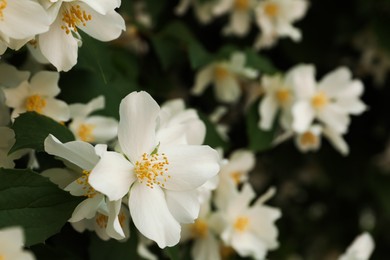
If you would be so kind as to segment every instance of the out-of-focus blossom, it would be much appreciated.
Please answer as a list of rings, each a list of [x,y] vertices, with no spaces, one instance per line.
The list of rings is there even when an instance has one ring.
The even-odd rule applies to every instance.
[[[12,227],[4,228],[0,230],[0,255],[1,259],[8,260],[34,260],[35,258],[33,254],[23,249],[25,240],[23,230],[21,227],[16,226]]]
[[[195,14],[200,23],[206,24],[209,23],[212,19],[214,15],[213,14],[213,10],[215,3],[215,1],[200,2],[199,0],[181,0],[175,9],[175,13],[180,16],[184,15],[190,7],[192,5]]]
[[[366,232],[357,237],[347,249],[345,253],[339,257],[339,260],[368,260],[370,257],[373,251],[375,246],[374,241],[370,234]]]

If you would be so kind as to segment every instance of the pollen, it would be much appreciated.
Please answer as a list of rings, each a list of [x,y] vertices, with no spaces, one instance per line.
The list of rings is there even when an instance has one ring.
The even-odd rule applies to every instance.
[[[119,216],[118,214],[118,219],[121,227],[124,228],[125,223],[126,219],[127,219],[125,214],[122,212],[120,212]]]
[[[61,26],[61,29],[65,31],[66,34],[68,34],[72,31],[78,32],[77,31],[77,26],[81,26],[81,25],[85,26],[88,21],[92,20],[92,16],[81,9],[82,8],[78,5],[71,5],[70,8],[65,9],[62,13],[63,17],[62,18],[64,25]]]
[[[168,173],[168,168],[169,162],[167,157],[163,152],[162,154],[156,153],[149,155],[146,153],[144,153],[141,159],[135,163],[135,167],[134,170],[138,179],[140,183],[145,183],[148,187],[152,188],[157,185],[163,188],[165,187],[165,183],[172,177]]]
[[[25,103],[25,107],[27,111],[33,111],[41,114],[44,108],[46,107],[47,103],[45,99],[42,96],[38,95],[32,95],[27,98]]]
[[[245,11],[249,9],[249,0],[235,0],[234,5],[234,7],[236,10]]]
[[[329,101],[328,98],[324,92],[318,92],[317,94],[313,96],[311,100],[312,106],[316,109],[320,109],[327,105]]]
[[[214,75],[217,81],[219,81],[224,79],[229,75],[229,71],[225,68],[222,66],[216,66],[214,70]]]
[[[97,213],[95,220],[97,224],[100,228],[105,228],[107,227],[108,217],[106,215],[99,213]]]
[[[207,236],[208,232],[208,226],[206,222],[200,219],[198,219],[192,224],[191,229],[191,231],[194,237],[197,238],[204,238]]]
[[[247,230],[249,225],[249,218],[244,216],[241,216],[237,218],[234,224],[234,229],[239,232],[243,232]]]
[[[272,18],[277,16],[279,12],[279,6],[275,3],[269,3],[265,5],[264,10],[265,14],[270,17],[272,17]]]
[[[230,176],[236,185],[237,185],[241,182],[241,178],[243,174],[242,172],[236,171],[234,173],[233,171],[230,175]]]
[[[95,189],[91,187],[89,183],[89,179],[90,171],[84,170],[82,173],[84,174],[79,178],[76,180],[77,184],[81,185],[83,190],[84,190],[84,196],[88,197],[89,198],[93,198],[97,193]]]
[[[95,139],[93,133],[93,129],[94,131],[95,126],[91,124],[81,124],[78,129],[77,133],[80,140],[87,142],[93,142]]]
[[[290,96],[290,91],[288,89],[284,88],[277,90],[275,95],[277,100],[280,105],[286,104],[290,99],[291,95]]]
[[[0,0],[0,20],[4,20],[3,10],[4,12],[4,10],[7,6],[7,1],[5,0]],[[1,257],[0,259],[1,260]]]
[[[304,133],[303,133],[300,138],[300,143],[304,146],[311,146],[315,145],[318,141],[318,140],[317,136],[312,133],[313,132],[308,131]]]

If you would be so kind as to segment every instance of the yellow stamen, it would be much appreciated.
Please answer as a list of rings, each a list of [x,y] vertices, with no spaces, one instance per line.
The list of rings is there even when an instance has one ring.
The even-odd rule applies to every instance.
[[[313,96],[311,100],[312,106],[316,109],[320,109],[327,105],[329,101],[328,98],[325,93],[320,91],[315,95]]]
[[[45,99],[42,96],[38,95],[32,95],[27,98],[25,102],[25,107],[27,111],[34,111],[38,113],[42,113],[43,109],[46,107],[47,103]]]
[[[99,227],[102,228],[106,228],[107,226],[108,218],[107,216],[100,213],[97,213],[95,220]]]
[[[312,146],[316,144],[317,144],[318,140],[317,136],[312,133],[313,132],[308,131],[304,133],[303,133],[300,138],[300,143],[304,146]]]
[[[5,257],[2,255],[0,255],[0,260],[5,260]]]
[[[249,0],[235,0],[234,8],[241,11],[244,11],[249,9]]]
[[[93,133],[93,129],[94,131],[95,126],[91,124],[81,124],[78,129],[77,133],[80,139],[81,140],[87,142],[93,142],[95,139]]]
[[[92,16],[81,9],[79,5],[73,6],[75,5],[71,5],[71,7],[66,9],[62,12],[63,17],[62,20],[64,24],[60,27],[66,32],[64,33],[68,34],[72,31],[73,31],[77,32],[77,26],[81,26],[81,25],[85,26],[88,21],[92,20]]]
[[[118,214],[118,219],[120,224],[123,229],[124,227],[124,226],[126,219],[126,215],[122,212],[120,212],[119,216]]]
[[[291,95],[290,96],[290,92],[289,90],[285,88],[282,88],[276,91],[276,98],[279,104],[282,105],[287,103],[290,99]]]
[[[241,178],[243,174],[242,172],[236,171],[232,173],[231,172],[230,176],[233,180],[236,185],[237,185],[241,182]]]
[[[157,153],[149,155],[145,153],[142,156],[141,160],[136,162],[134,170],[138,179],[141,184],[145,182],[148,187],[153,188],[154,184],[156,184],[164,188],[165,186],[165,182],[171,177],[168,173],[168,167],[169,163],[168,159],[164,153],[160,154]]]
[[[97,193],[95,189],[89,184],[89,176],[91,171],[84,170],[82,173],[84,174],[81,177],[76,180],[77,184],[84,186],[82,188],[84,191],[84,196],[88,197],[89,198],[93,198]]]
[[[279,11],[279,6],[275,3],[269,3],[265,5],[264,10],[265,14],[270,17],[276,17],[278,15]]]
[[[191,227],[192,234],[193,234],[195,238],[204,238],[207,236],[208,232],[208,226],[206,222],[200,219],[197,219]]]
[[[249,218],[244,216],[242,216],[237,218],[234,224],[234,228],[236,231],[243,232],[247,230],[249,223]]]
[[[0,0],[0,20],[4,20],[3,10],[4,12],[4,10],[7,6],[7,1],[5,0]],[[0,259],[1,260],[1,257]]]
[[[227,69],[222,66],[216,66],[214,70],[214,75],[217,81],[223,80],[229,75],[229,71]]]

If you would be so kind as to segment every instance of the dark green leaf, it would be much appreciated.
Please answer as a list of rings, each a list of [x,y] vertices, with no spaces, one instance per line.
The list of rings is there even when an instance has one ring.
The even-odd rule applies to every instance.
[[[276,123],[271,131],[267,131],[261,130],[258,126],[259,119],[258,108],[258,101],[249,109],[246,120],[247,128],[247,132],[249,140],[249,148],[255,152],[260,152],[271,148],[272,141],[274,140],[276,131]]]
[[[44,151],[44,141],[46,137],[51,133],[63,142],[66,142],[74,140],[74,137],[70,130],[66,127],[57,122],[52,119],[34,112],[28,112],[20,115],[15,121],[11,128],[15,131],[15,135],[16,141],[10,152],[11,153],[20,149],[27,148],[31,148],[37,151]]]
[[[34,244],[41,243],[51,236],[59,232],[60,230],[70,217],[75,207],[82,201],[83,197],[75,197],[60,189],[46,178],[29,170],[10,170],[0,169],[0,228],[11,226],[23,226],[26,236],[26,245],[29,246]]]
[[[179,254],[179,250],[178,246],[174,246],[176,247],[167,247],[167,248],[163,250],[170,259],[171,260],[179,260],[180,258]]]
[[[247,60],[246,64],[247,66],[258,70],[262,73],[272,74],[276,72],[277,72],[277,70],[274,66],[270,61],[270,60],[254,51],[253,49],[247,49],[245,52]]]

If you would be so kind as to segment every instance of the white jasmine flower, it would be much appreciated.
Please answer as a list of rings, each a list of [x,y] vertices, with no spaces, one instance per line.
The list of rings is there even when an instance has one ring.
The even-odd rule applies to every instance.
[[[89,182],[93,188],[106,195],[113,201],[121,199],[128,194],[129,198],[128,204],[133,222],[139,231],[148,238],[156,242],[161,248],[178,244],[180,237],[180,223],[190,223],[196,218],[199,212],[199,204],[196,189],[219,172],[218,154],[208,146],[190,145],[165,144],[163,140],[159,140],[157,133],[160,112],[160,108],[150,95],[144,92],[133,92],[123,99],[120,106],[120,118],[118,134],[118,138],[121,149],[125,155],[114,152],[107,152],[103,153],[99,162],[89,175]]]
[[[223,34],[233,34],[239,36],[244,36],[248,34],[253,17],[253,10],[259,1],[253,0],[221,0],[213,7],[213,13],[218,16],[223,14],[230,13],[229,24],[223,28]]]
[[[115,138],[117,134],[118,123],[116,119],[103,116],[94,115],[90,117],[90,114],[105,107],[105,101],[104,96],[100,96],[90,101],[88,104],[73,104],[69,106],[70,110],[70,116],[73,121],[69,124],[69,128],[73,133],[77,140],[94,143],[106,143],[111,140]]]
[[[302,19],[306,12],[308,7],[308,2],[304,0],[265,0],[259,2],[255,10],[257,23],[261,30],[261,34],[255,42],[255,48],[259,49],[272,46],[274,44],[278,37],[288,37],[296,41],[300,41],[301,37],[301,31],[291,25],[296,21]]]
[[[26,81],[22,82],[18,87],[4,89],[6,100],[6,105],[14,109],[11,116],[14,120],[19,114],[29,111],[33,111],[50,117],[57,121],[67,121],[69,118],[69,110],[68,105],[64,102],[54,98],[60,93],[60,88],[58,87],[59,73],[47,71],[41,71],[34,75],[30,81],[31,82]]]
[[[271,130],[276,116],[279,110],[281,110],[280,120],[289,121],[288,117],[290,116],[291,112],[291,107],[293,103],[295,98],[293,90],[291,87],[290,77],[288,72],[286,78],[280,75],[270,76],[263,76],[261,82],[265,95],[260,103],[259,108],[260,119],[258,124],[260,129],[267,130]]]
[[[248,183],[243,186],[243,190],[235,195],[230,201],[225,208],[220,211],[217,216],[224,225],[221,237],[225,244],[230,246],[242,257],[252,257],[255,259],[264,259],[268,251],[278,247],[277,236],[278,232],[274,223],[281,215],[280,210],[279,209],[263,205],[265,199],[261,197],[252,205],[250,205],[252,200],[255,198],[255,193]],[[269,195],[268,192],[266,195],[268,200]]]
[[[76,0],[55,0],[51,1],[45,0],[40,0],[41,4],[45,7],[51,18],[52,22],[48,31],[37,36],[37,43],[42,54],[56,67],[58,71],[69,71],[77,62],[77,58],[78,48],[81,43],[81,38],[78,32],[79,29],[93,37],[101,41],[109,41],[118,38],[123,30],[125,30],[125,23],[122,17],[114,10],[120,6],[120,0],[104,1]]]
[[[234,196],[234,191],[236,191],[239,184],[243,183],[247,181],[249,172],[254,169],[255,163],[255,157],[253,152],[245,150],[235,150],[231,155],[227,161],[221,167],[219,174],[220,181],[215,193],[214,201],[219,208],[225,208],[228,202],[229,204],[231,196]]]
[[[58,139],[49,134],[44,143],[46,152],[56,156],[65,160],[65,164],[69,165],[72,171],[47,170],[43,175],[50,178],[55,183],[69,192],[74,196],[82,196],[87,197],[75,209],[69,221],[72,223],[79,222],[85,219],[89,219],[99,216],[96,214],[100,212],[108,217],[108,223],[106,226],[105,231],[108,236],[117,239],[121,239],[125,238],[125,234],[119,222],[119,211],[122,200],[112,201],[107,201],[103,194],[99,193],[90,185],[89,180],[90,173],[100,159],[101,154],[106,151],[107,145],[97,145],[94,147],[88,143],[80,141],[74,141],[63,144]]]
[[[15,226],[17,227],[12,227],[4,228],[0,230],[0,258],[6,260],[34,260],[35,258],[33,254],[23,249],[25,240],[23,230],[21,227]]]
[[[339,257],[339,260],[368,260],[374,249],[375,245],[374,246],[374,241],[370,234],[366,232],[357,237],[349,247],[345,253]]]
[[[28,0],[20,0],[16,1],[12,0],[0,0],[0,55],[4,53],[8,47],[14,49],[18,49],[26,42],[37,34],[45,32],[49,29],[49,19],[44,9],[36,1]],[[22,45],[18,43],[22,41]]]
[[[348,68],[342,67],[328,74],[317,84],[315,80],[315,68],[310,65],[299,65],[291,70],[290,77],[290,81],[293,86],[298,101],[292,106],[293,122],[292,126],[295,131],[300,133],[305,131],[312,123],[314,119],[318,119],[328,127],[341,134],[346,133],[348,127],[350,122],[349,114],[358,115],[366,110],[366,105],[359,99],[363,92],[363,85],[361,81],[352,79],[351,73]]]
[[[246,58],[243,53],[236,52],[232,54],[230,61],[223,61],[211,63],[204,68],[200,70],[196,76],[195,84],[192,90],[192,95],[201,95],[209,84],[213,84],[215,86],[216,96],[219,101],[229,103],[233,103],[237,101],[241,95],[241,90],[239,80],[240,77],[251,79],[257,77],[258,72],[253,69],[245,67]]]
[[[192,5],[197,19],[203,24],[207,24],[208,23],[212,20],[213,16],[213,8],[215,4],[213,1],[206,2],[202,3],[200,1],[196,0],[180,0],[179,4],[176,6],[175,11],[176,15],[182,16],[189,8]]]

